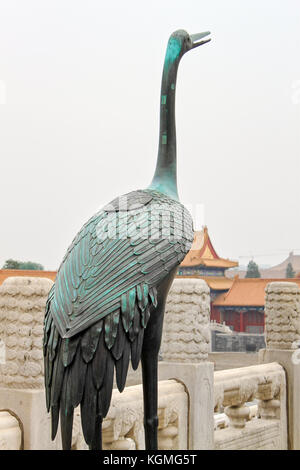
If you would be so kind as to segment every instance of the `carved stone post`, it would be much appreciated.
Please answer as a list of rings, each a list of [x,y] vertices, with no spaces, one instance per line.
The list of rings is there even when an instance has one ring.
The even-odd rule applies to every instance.
[[[278,362],[283,366],[287,374],[288,398],[288,443],[289,449],[300,449],[300,402],[299,398],[300,388],[300,349],[297,349],[300,338],[300,290],[297,284],[292,282],[273,282],[268,284],[266,288],[265,311],[266,345],[266,349],[259,351],[259,360],[261,363]],[[270,418],[277,413],[277,404],[276,400],[270,400],[270,404],[266,400],[260,408],[263,415]]]
[[[0,373],[0,410],[8,410],[19,418],[24,434],[24,449],[56,449],[60,442],[52,443],[50,436],[50,421],[46,411],[44,387],[42,343],[43,333],[43,323],[45,303],[53,281],[45,278],[11,277],[6,279],[0,288],[0,332],[1,350]]]
[[[213,385],[214,381],[214,370],[213,363],[207,362],[210,342],[210,291],[205,281],[198,279],[175,279],[169,293],[166,306],[161,353],[163,361],[159,363],[159,379],[163,380],[172,378],[182,382],[185,386],[189,395],[189,449],[213,449],[214,417],[213,419],[214,401]]]

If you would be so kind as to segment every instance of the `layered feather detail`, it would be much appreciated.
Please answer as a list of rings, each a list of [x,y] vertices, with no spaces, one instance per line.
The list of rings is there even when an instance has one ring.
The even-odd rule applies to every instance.
[[[138,366],[141,354],[144,332],[150,316],[150,308],[156,306],[157,293],[155,288],[150,289],[144,284],[130,290],[122,299],[121,308],[111,313],[81,333],[69,338],[61,338],[51,316],[51,310],[50,306],[53,293],[49,296],[44,324],[44,345],[45,379],[47,410],[51,410],[52,424],[52,440],[56,435],[60,418],[63,449],[71,448],[73,417],[74,408],[80,405],[83,434],[88,446],[93,441],[97,416],[104,418],[109,410],[113,385],[114,370],[116,370],[116,383],[120,392],[124,390],[130,359],[135,370]]]
[[[126,194],[127,209],[119,200],[115,200],[92,217],[77,234],[67,252],[58,271],[54,286],[50,291],[46,306],[43,349],[44,353],[46,401],[52,417],[52,439],[56,435],[60,416],[63,446],[67,450],[71,445],[74,408],[80,404],[83,433],[86,441],[89,445],[93,442],[96,420],[101,421],[108,413],[113,385],[114,370],[116,370],[116,383],[120,391],[124,390],[130,359],[134,370],[138,367],[142,350],[144,335],[152,310],[157,307],[157,288],[170,272],[183,260],[190,248],[193,240],[192,218],[180,203],[157,191],[141,190]]]
[[[129,211],[120,210],[115,200],[86,223],[73,241],[58,271],[51,302],[52,317],[62,337],[71,337],[84,330],[101,319],[105,319],[104,328],[116,333],[119,310],[125,331],[130,329],[133,317],[133,306],[136,295],[143,311],[146,323],[147,311],[146,307],[140,303],[147,298],[146,294],[139,298],[141,294],[140,289],[157,287],[167,274],[183,260],[193,241],[192,219],[183,205],[163,194],[150,190],[132,192],[127,197]],[[113,312],[114,318],[106,319]],[[108,325],[109,320],[116,326]]]

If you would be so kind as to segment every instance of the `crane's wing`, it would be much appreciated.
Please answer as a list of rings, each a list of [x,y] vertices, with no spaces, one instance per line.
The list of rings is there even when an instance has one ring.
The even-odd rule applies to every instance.
[[[48,296],[44,326],[45,383],[47,407],[52,412],[52,439],[56,435],[60,410],[62,437],[64,448],[71,447],[73,411],[76,406],[81,405],[81,417],[84,436],[87,443],[92,441],[95,430],[95,419],[97,415],[106,416],[111,398],[114,369],[118,388],[121,392],[125,385],[130,356],[133,368],[137,368],[140,358],[144,333],[150,314],[150,308],[157,305],[157,286],[184,257],[190,248],[193,237],[191,217],[181,204],[159,193],[145,190],[132,193],[120,200],[115,200],[88,221],[74,239],[59,269],[56,280]]]
[[[112,202],[90,220],[82,229],[74,240],[60,268],[55,282],[54,295],[51,304],[51,312],[55,323],[61,335],[66,338],[70,338],[111,313],[120,310],[124,324],[133,318],[133,310],[136,303],[145,303],[144,309],[155,295],[155,289],[171,270],[183,260],[191,245],[193,235],[191,217],[180,203],[153,191],[136,191]],[[127,210],[122,203],[127,197]],[[115,317],[116,328],[118,321]]]

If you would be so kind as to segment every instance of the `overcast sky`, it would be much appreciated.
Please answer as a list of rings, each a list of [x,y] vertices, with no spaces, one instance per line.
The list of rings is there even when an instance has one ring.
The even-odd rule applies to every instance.
[[[81,226],[103,205],[116,196],[149,185],[155,166],[158,143],[160,80],[168,36],[176,29],[186,29],[190,34],[210,30],[212,39],[210,43],[187,54],[180,64],[176,94],[178,174],[181,201],[195,208],[203,203],[205,218],[201,220],[201,210],[196,213],[196,228],[206,223],[217,253],[245,264],[252,257],[260,264],[274,264],[284,259],[290,250],[300,253],[299,183],[300,167],[300,2],[296,0],[180,0],[118,0],[109,2],[100,0],[0,0],[0,109],[1,215],[0,266],[8,258],[40,262],[48,269],[57,269],[66,249]]]

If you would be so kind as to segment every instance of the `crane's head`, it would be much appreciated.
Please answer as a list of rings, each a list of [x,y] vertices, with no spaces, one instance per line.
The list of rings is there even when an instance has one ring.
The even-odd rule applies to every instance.
[[[166,62],[175,62],[176,60],[180,60],[183,55],[187,52],[210,41],[210,38],[203,40],[203,38],[207,37],[210,33],[209,31],[190,35],[184,30],[177,30],[171,35],[169,39],[166,57]]]

